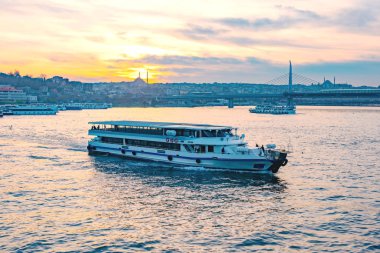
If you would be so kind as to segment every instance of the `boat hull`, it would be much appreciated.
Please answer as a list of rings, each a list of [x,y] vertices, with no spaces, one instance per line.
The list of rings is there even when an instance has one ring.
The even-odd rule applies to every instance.
[[[13,111],[13,114],[11,115],[56,115],[57,112],[55,111]]]
[[[197,154],[171,151],[155,150],[139,147],[130,147],[126,148],[125,146],[109,144],[105,144],[93,142],[89,142],[88,148],[89,154],[106,154],[119,156],[127,158],[140,159],[161,162],[177,165],[201,167],[207,168],[228,170],[245,171],[260,173],[276,173],[283,163],[278,161],[270,160],[265,157],[256,157],[236,158],[227,155],[224,157],[214,157],[205,155],[201,156],[196,156]]]

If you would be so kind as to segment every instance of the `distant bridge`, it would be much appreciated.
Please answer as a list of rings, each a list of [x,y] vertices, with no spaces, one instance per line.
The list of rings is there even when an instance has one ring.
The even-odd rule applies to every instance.
[[[221,94],[199,95],[177,95],[161,97],[160,96],[159,100],[174,100],[181,101],[204,100],[209,100],[224,99],[228,100],[228,106],[232,108],[234,105],[234,100],[243,99],[274,99],[278,100],[282,99],[305,98],[330,98],[334,99],[345,98],[380,98],[380,89],[342,89],[340,90],[325,90],[317,92],[295,92],[273,93],[267,93],[245,94]]]
[[[256,98],[299,98],[306,97],[304,98],[323,97],[380,97],[380,89],[339,89],[341,90],[335,89],[337,90],[325,90],[317,92],[294,92],[272,93],[258,93],[244,94],[240,93],[232,94],[221,94],[199,95],[177,95],[160,97],[160,99],[167,100],[197,100],[226,99],[233,99]]]
[[[330,89],[313,92],[293,92],[293,83],[302,84],[317,84],[317,81],[301,75],[293,73],[291,61],[289,67],[289,73],[283,75],[267,82],[266,84],[283,84],[288,81],[288,91],[281,93],[256,93],[244,94],[240,93],[232,94],[196,94],[178,95],[159,97],[158,100],[179,100],[183,101],[200,100],[209,100],[224,99],[228,100],[228,107],[234,107],[234,100],[243,99],[284,99],[282,98],[288,99],[288,103],[293,103],[293,98],[329,98],[333,99],[346,98],[380,98],[380,89]]]

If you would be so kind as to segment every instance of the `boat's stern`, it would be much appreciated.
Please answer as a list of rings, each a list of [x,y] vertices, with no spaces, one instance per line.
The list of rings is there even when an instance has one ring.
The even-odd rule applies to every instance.
[[[288,161],[286,157],[287,157],[288,152],[284,150],[270,149],[269,148],[266,152],[267,158],[273,162],[269,169],[273,173],[277,173],[280,167],[284,166],[286,165]]]

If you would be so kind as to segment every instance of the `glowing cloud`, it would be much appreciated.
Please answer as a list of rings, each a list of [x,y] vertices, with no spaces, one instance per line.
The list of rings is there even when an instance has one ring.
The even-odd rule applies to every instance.
[[[367,83],[380,84],[380,75],[376,69],[380,61],[380,3],[375,0],[358,1],[354,0],[342,1],[313,0],[309,1],[255,1],[247,0],[235,1],[223,0],[180,2],[172,0],[157,1],[143,0],[137,3],[119,0],[74,1],[36,0],[25,1],[15,0],[0,0],[0,47],[0,72],[7,72],[17,69],[23,74],[31,74],[37,76],[41,74],[66,76],[73,79],[88,81],[118,81],[134,79],[149,68],[152,81],[237,82],[260,82],[269,80],[285,71],[288,60],[292,59],[295,64],[295,69],[304,70],[313,78],[319,80],[325,75],[337,73],[344,81],[360,83],[365,76]],[[250,59],[257,59],[253,63]],[[323,65],[331,67],[326,69]]]

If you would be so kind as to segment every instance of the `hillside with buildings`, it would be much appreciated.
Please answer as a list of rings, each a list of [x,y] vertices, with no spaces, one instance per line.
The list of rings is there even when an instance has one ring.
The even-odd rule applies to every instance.
[[[149,84],[139,77],[132,81],[128,82],[111,82],[85,83],[76,81],[72,81],[67,78],[56,76],[47,79],[44,75],[39,77],[23,76],[17,71],[6,74],[0,72],[0,103],[56,103],[79,102],[103,102],[112,103],[116,106],[182,106],[223,104],[226,102],[222,99],[215,99],[215,101],[206,101],[203,99],[194,99],[188,103],[179,102],[174,100],[164,99],[179,96],[204,97],[210,95],[222,97],[233,94],[282,94],[288,90],[288,85],[254,84],[244,83],[163,83]],[[349,84],[336,84],[326,79],[323,83],[310,85],[297,84],[293,84],[293,92],[316,92],[328,89],[349,89],[353,86]],[[244,99],[240,102],[249,104],[255,102],[250,99]],[[365,86],[356,88],[370,88]]]

